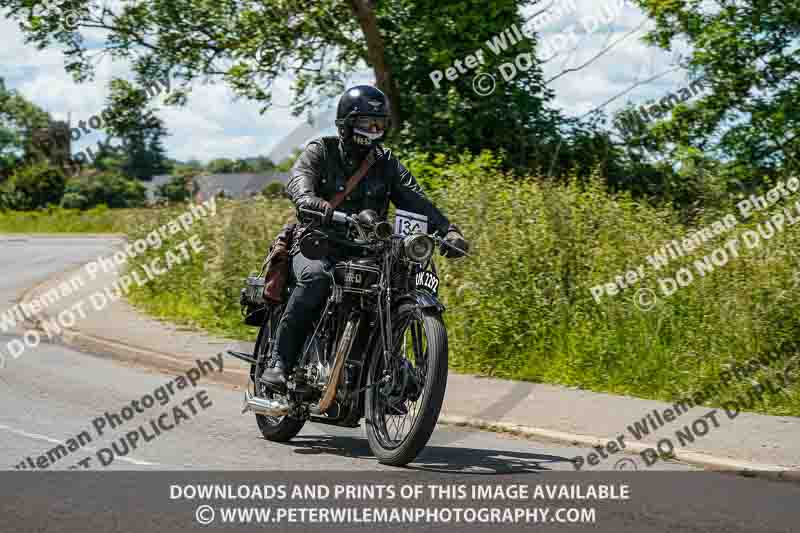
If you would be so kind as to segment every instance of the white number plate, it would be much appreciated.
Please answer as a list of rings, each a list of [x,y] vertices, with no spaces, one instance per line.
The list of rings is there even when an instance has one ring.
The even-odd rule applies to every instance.
[[[439,280],[437,276],[431,272],[427,271],[422,271],[416,274],[416,286],[419,288],[423,288],[428,290],[434,294],[438,293]]]
[[[428,224],[427,223],[427,216],[401,210],[396,210],[394,230],[395,234],[408,235],[415,233],[427,233]]]

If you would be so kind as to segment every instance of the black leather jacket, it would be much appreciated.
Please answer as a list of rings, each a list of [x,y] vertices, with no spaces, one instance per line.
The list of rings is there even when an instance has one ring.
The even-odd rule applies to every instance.
[[[336,209],[354,214],[364,209],[374,209],[382,219],[386,216],[390,201],[399,209],[428,216],[428,231],[443,236],[447,233],[450,223],[443,213],[433,205],[423,192],[413,175],[385,148],[379,146],[377,159],[349,196]],[[329,201],[339,192],[344,190],[346,181],[357,171],[360,162],[351,161],[337,137],[323,137],[310,142],[294,164],[287,187],[288,194],[295,204],[306,196],[315,196]]]

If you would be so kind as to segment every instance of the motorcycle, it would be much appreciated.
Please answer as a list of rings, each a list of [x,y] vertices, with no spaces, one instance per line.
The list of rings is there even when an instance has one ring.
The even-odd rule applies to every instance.
[[[327,272],[331,280],[331,291],[284,389],[279,391],[260,379],[268,364],[276,329],[286,305],[266,304],[256,309],[262,316],[253,355],[227,352],[251,364],[251,375],[242,413],[254,412],[258,427],[267,440],[286,443],[297,435],[307,421],[351,428],[359,427],[363,417],[370,448],[381,464],[403,466],[414,460],[427,443],[436,425],[444,398],[448,374],[448,337],[442,314],[446,309],[438,298],[439,280],[433,259],[436,246],[451,246],[442,239],[425,233],[426,223],[419,215],[398,211],[394,227],[369,209],[354,216],[334,210],[330,225],[313,224],[308,235],[300,241],[301,253],[310,258],[326,258],[331,245],[347,246],[356,252],[347,259],[332,263]],[[264,278],[252,277],[243,291],[249,291],[250,301],[258,301]],[[347,227],[347,239],[331,230],[337,225]]]

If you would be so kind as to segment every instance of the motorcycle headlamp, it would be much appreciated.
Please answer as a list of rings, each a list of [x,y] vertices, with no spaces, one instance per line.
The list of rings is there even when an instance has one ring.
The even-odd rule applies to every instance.
[[[425,263],[430,259],[433,254],[435,247],[433,239],[429,236],[425,234],[417,233],[405,237],[403,241],[403,248],[406,257],[412,261],[419,263]]]

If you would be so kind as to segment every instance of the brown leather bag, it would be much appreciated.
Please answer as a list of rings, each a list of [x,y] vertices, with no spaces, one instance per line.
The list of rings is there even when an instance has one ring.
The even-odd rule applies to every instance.
[[[290,222],[283,226],[270,247],[262,269],[265,279],[263,295],[268,302],[280,304],[284,301],[285,290],[289,275],[289,252],[292,248],[296,222]],[[329,203],[332,209],[336,208],[355,188],[368,171],[377,158],[373,149],[364,159],[355,174],[348,179],[345,186],[345,190],[336,195]]]
[[[294,223],[289,223],[283,226],[283,227],[274,240],[271,246],[263,267],[262,268],[265,278],[265,283],[263,293],[264,298],[269,302],[279,304],[283,302],[285,289],[288,278],[289,258],[289,251],[292,245],[292,238],[296,224]]]

